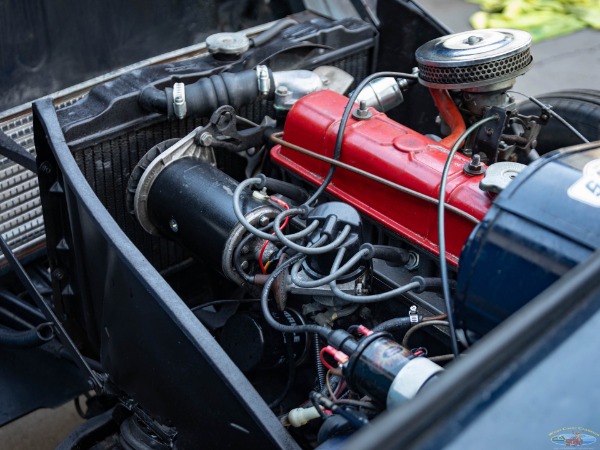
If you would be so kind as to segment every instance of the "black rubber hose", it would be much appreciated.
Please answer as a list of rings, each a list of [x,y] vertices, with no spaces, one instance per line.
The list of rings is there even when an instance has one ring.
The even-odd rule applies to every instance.
[[[31,348],[39,346],[53,339],[54,337],[54,332],[50,323],[43,323],[34,328],[23,331],[19,331],[4,329],[0,329],[0,347],[4,347],[8,348],[17,349]]]
[[[411,279],[411,282],[418,282],[422,285],[420,287],[413,290],[414,293],[421,293],[425,291],[434,292],[442,292],[443,283],[441,278],[425,278],[418,276],[416,276]],[[449,286],[451,290],[455,290],[456,280],[449,280]]]
[[[289,18],[284,18],[280,20],[270,28],[262,33],[254,37],[249,39],[251,47],[255,47],[260,46],[271,40],[278,35],[285,29],[298,24],[296,20]]]
[[[413,324],[410,317],[398,317],[400,318],[395,318],[381,323],[372,329],[373,332],[391,331],[392,330],[407,328],[411,327]],[[422,316],[420,316],[419,319],[422,320]]]
[[[393,265],[402,266],[407,264],[410,260],[409,252],[401,248],[383,245],[375,245],[367,243],[361,246],[361,250],[365,249],[370,252],[365,257],[365,259],[378,259],[383,260]]]
[[[299,203],[304,202],[309,196],[306,190],[302,188],[291,183],[272,178],[266,178],[266,185],[267,189],[273,191]]]
[[[256,100],[259,95],[257,76],[255,70],[247,70],[236,73],[224,73],[202,78],[192,84],[185,86],[185,97],[187,112],[186,116],[207,117],[219,107],[225,105],[230,105],[237,109],[241,106],[249,104]],[[170,120],[175,118],[173,107],[173,88],[169,87],[162,91],[152,86],[148,86],[141,91],[138,101],[141,107],[148,111],[166,114]],[[274,84],[271,82],[272,89]]]
[[[149,85],[142,90],[139,97],[138,101],[141,107],[146,110],[152,112],[157,112],[163,114],[167,114],[168,110],[167,101],[167,97],[166,93],[151,85]]]

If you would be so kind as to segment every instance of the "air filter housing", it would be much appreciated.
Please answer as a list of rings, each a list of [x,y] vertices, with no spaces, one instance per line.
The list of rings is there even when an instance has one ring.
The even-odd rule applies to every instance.
[[[438,89],[483,90],[487,91],[502,89],[513,84],[516,77],[525,73],[531,65],[533,59],[530,53],[532,39],[530,34],[524,31],[508,29],[488,29],[468,31],[444,36],[428,42],[417,49],[416,54],[419,70],[419,80],[422,85]]]

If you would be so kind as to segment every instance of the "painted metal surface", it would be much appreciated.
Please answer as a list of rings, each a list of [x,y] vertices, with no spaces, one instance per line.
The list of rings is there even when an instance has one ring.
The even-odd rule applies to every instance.
[[[382,113],[373,110],[372,119],[359,121],[352,118],[348,121],[340,160],[433,198],[437,198],[442,170],[448,154],[448,148],[423,135],[392,120]],[[338,169],[327,191],[345,201],[392,230],[434,254],[438,254],[437,217],[435,205],[385,186],[356,174]],[[289,113],[284,130],[284,140],[327,156],[332,156],[339,122],[348,98],[329,91],[322,91],[310,95],[299,101]],[[468,176],[462,172],[469,159],[457,154],[451,166],[447,188],[446,202],[481,220],[491,205],[491,197],[478,188],[481,176]],[[270,155],[278,163],[316,184],[320,184],[329,168],[329,164],[277,145]],[[447,211],[447,260],[457,266],[460,251],[474,227],[474,223]]]

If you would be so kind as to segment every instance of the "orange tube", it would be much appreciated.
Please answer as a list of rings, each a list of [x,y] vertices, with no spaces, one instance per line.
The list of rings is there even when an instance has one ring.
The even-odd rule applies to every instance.
[[[466,129],[464,120],[457,107],[447,91],[432,88],[430,91],[435,104],[443,120],[447,123],[451,130],[450,134],[439,142],[443,147],[451,148]]]

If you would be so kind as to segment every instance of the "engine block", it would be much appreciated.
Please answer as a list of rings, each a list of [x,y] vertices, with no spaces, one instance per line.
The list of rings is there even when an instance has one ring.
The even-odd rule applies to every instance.
[[[398,184],[434,199],[438,198],[441,175],[449,150],[435,141],[390,119],[385,114],[372,110],[372,116],[366,120],[350,119],[346,127],[341,156],[341,161]],[[328,192],[350,204],[362,212],[410,241],[434,254],[438,255],[437,217],[436,204],[340,168],[336,172],[328,188]],[[284,130],[284,140],[326,156],[332,156],[340,119],[348,98],[330,91],[319,91],[298,101],[288,115]],[[470,160],[461,154],[453,159],[448,178],[446,202],[481,221],[492,202],[490,195],[478,189],[481,175],[473,176],[464,173],[463,168]],[[278,163],[312,183],[320,184],[330,164],[282,146],[276,146],[270,155]],[[456,267],[463,246],[476,223],[447,210],[447,260]]]

